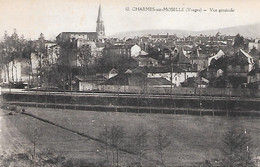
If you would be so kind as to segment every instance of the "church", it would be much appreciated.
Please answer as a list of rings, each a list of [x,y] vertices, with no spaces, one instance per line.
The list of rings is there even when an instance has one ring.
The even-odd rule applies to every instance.
[[[104,23],[102,17],[102,12],[101,5],[99,5],[98,14],[96,24],[96,32],[63,32],[59,34],[56,38],[56,45],[54,45],[58,48],[55,50],[53,48],[49,48],[51,55],[58,55],[55,57],[60,57],[59,61],[58,63],[70,65],[68,66],[73,67],[78,67],[82,66],[84,61],[83,62],[84,57],[80,57],[79,54],[75,53],[74,51],[82,47],[82,46],[86,46],[89,50],[89,54],[94,57],[98,57],[102,56],[102,51],[103,47],[97,47],[96,43],[104,43],[106,38],[105,35],[105,30]],[[69,48],[68,46],[72,47],[73,48]],[[58,53],[56,53],[57,51],[58,49]]]
[[[97,15],[96,28],[96,32],[63,32],[59,34],[56,38],[57,43],[60,43],[68,41],[76,40],[80,39],[81,41],[84,40],[96,42],[96,41],[101,40],[105,38],[105,28],[104,23],[102,17],[102,12],[101,5],[99,5],[98,16]]]

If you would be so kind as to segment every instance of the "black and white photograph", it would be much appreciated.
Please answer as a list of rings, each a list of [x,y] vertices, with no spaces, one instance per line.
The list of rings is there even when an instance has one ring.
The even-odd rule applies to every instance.
[[[260,1],[256,0],[247,1],[241,0],[56,0],[0,0],[0,167],[260,167]]]

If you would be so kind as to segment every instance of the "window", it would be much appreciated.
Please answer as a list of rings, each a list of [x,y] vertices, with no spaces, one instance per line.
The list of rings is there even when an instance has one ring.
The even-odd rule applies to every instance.
[[[232,65],[228,65],[228,70],[231,71],[232,71]]]
[[[248,71],[248,65],[247,65],[245,66],[244,67],[244,71]]]
[[[239,65],[236,65],[236,72],[241,72],[241,68],[243,68]]]

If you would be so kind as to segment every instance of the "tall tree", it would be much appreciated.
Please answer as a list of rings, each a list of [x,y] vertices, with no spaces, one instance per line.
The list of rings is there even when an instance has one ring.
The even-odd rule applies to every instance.
[[[239,34],[238,33],[235,37],[233,46],[236,52],[237,51],[240,49],[242,49],[248,51],[248,42],[245,41],[244,37]]]
[[[231,127],[224,135],[223,142],[225,147],[224,147],[222,151],[225,158],[224,162],[224,166],[229,167],[253,167],[255,166],[250,149],[251,144],[252,140],[251,136],[249,134],[246,129],[239,127]]]
[[[122,126],[115,125],[110,128],[110,145],[114,148],[116,149],[114,150],[113,150],[113,166],[114,164],[114,152],[115,150],[116,154],[116,166],[119,166],[119,151],[122,146],[123,146],[125,134],[126,134],[125,131]]]
[[[4,39],[1,43],[1,67],[5,69],[6,69],[7,79],[10,82],[17,82],[17,76],[15,81],[15,71],[17,75],[17,73],[15,66],[16,65],[15,61],[20,58],[24,58],[23,57],[25,53],[25,50],[27,42],[22,35],[20,38],[16,31],[16,29],[14,29],[14,31],[12,35],[10,37],[5,31]],[[11,73],[9,70],[9,65],[11,65]],[[11,74],[11,78],[10,76]]]
[[[242,47],[244,43],[244,37],[242,36],[239,35],[241,34],[237,34],[235,37],[234,41],[234,45],[232,46],[237,47]]]
[[[43,73],[44,75],[43,71],[44,69],[42,68],[47,66],[48,65],[44,62],[46,62],[46,56],[47,52],[45,44],[46,44],[45,37],[44,39],[44,35],[45,34],[41,33],[38,39],[38,40],[35,41],[35,52],[38,59],[39,65],[38,69],[37,70],[37,80],[39,76],[40,77],[40,81],[38,81],[41,86],[42,83]]]
[[[158,127],[157,130],[157,132],[155,134],[155,139],[154,137],[155,143],[155,150],[159,156],[161,165],[166,166],[166,163],[164,159],[164,154],[165,156],[164,152],[166,148],[170,146],[171,142],[169,138],[167,133],[166,132],[162,127]]]
[[[133,147],[137,157],[137,164],[142,166],[142,161],[147,152],[148,148],[148,136],[147,131],[143,126],[139,126],[135,134],[134,135],[134,143],[133,141],[134,146]]]
[[[80,63],[81,67],[81,73],[84,75],[88,75],[86,74],[91,73],[91,69],[93,68],[94,60],[94,58],[91,53],[91,46],[89,45],[83,45],[81,46],[77,49],[78,55],[77,55],[79,63]]]
[[[76,49],[76,42],[75,40],[69,41],[71,40],[65,40],[58,43],[60,46],[60,55],[57,60],[58,65],[59,79],[59,85],[63,87],[63,89],[69,89],[70,86],[72,82],[72,67],[76,64],[73,64],[73,58],[75,57]]]

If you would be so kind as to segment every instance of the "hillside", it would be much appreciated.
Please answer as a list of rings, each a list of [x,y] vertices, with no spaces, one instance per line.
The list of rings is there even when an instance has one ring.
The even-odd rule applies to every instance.
[[[145,30],[135,31],[123,32],[112,35],[111,37],[120,37],[118,38],[128,37],[141,36],[151,34],[167,34],[167,33],[171,34],[175,34],[179,37],[193,35],[191,36],[203,34],[204,35],[214,35],[218,32],[219,32],[224,35],[235,35],[239,33],[240,34],[245,37],[252,38],[260,38],[260,23],[257,24],[247,25],[242,26],[238,26],[223,28],[210,30],[196,31],[183,30],[163,29],[159,29]]]

